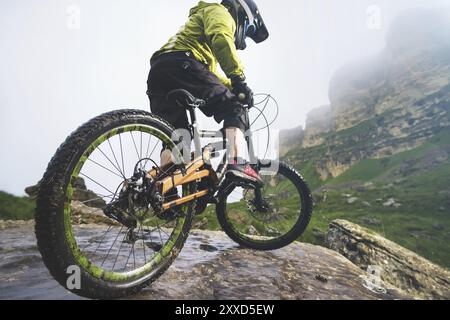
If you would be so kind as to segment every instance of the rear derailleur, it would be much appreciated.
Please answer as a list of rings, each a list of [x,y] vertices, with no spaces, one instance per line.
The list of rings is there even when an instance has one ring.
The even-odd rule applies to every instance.
[[[162,197],[155,192],[154,191],[155,181],[147,172],[141,169],[137,169],[134,174],[130,179],[125,180],[122,184],[120,192],[117,198],[110,202],[103,210],[106,216],[129,228],[137,228],[137,221],[143,221],[150,209],[158,209],[162,202]]]

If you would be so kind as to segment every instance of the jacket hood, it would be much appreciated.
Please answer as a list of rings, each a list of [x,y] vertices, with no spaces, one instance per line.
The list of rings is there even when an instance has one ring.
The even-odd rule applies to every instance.
[[[189,17],[195,14],[199,11],[209,6],[217,5],[221,5],[218,3],[209,3],[204,1],[200,1],[197,6],[193,7],[190,11]]]

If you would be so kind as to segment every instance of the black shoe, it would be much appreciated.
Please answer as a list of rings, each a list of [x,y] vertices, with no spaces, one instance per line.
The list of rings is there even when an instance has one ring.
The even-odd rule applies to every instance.
[[[258,187],[262,187],[263,183],[261,176],[247,163],[243,164],[238,164],[235,160],[235,162],[229,164],[227,168],[226,174],[227,178],[234,179],[244,182],[252,184]]]

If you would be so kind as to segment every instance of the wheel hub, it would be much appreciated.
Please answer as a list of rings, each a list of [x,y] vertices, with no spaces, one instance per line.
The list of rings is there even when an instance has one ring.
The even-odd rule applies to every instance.
[[[138,221],[143,221],[149,217],[150,209],[158,213],[162,207],[163,199],[161,195],[157,192],[154,192],[155,186],[154,179],[145,171],[141,169],[137,169],[132,177],[124,181],[118,197],[109,203],[104,210],[105,215],[129,228],[136,228]]]

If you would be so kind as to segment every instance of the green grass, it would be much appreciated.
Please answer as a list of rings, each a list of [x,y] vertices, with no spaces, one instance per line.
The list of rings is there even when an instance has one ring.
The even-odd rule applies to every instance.
[[[419,197],[416,201],[408,203],[399,197],[397,199],[403,204],[401,208],[385,207],[375,201],[378,196],[385,196],[382,191],[372,191],[364,194],[350,190],[345,190],[350,194],[361,199],[352,204],[347,204],[347,198],[342,195],[342,191],[330,191],[326,202],[319,202],[315,207],[313,216],[310,225],[300,240],[316,244],[323,245],[322,239],[316,236],[314,231],[326,232],[330,222],[336,219],[344,219],[366,227],[436,263],[448,268],[450,267],[450,254],[448,249],[450,241],[450,218],[446,211],[438,211],[434,208],[421,209],[416,208],[417,204],[425,199]],[[369,219],[378,220],[379,224],[374,225],[366,221]],[[361,203],[365,201],[370,202],[372,206],[367,207]]]
[[[445,129],[429,141],[414,149],[397,154],[387,158],[379,159],[366,159],[361,161],[355,165],[349,170],[340,176],[330,181],[330,185],[334,185],[350,181],[370,181],[377,178],[385,176],[388,177],[390,173],[399,168],[406,161],[419,160],[432,150],[439,148],[445,145],[450,145],[450,129]]]
[[[296,168],[307,182],[309,187],[313,190],[325,183],[324,182],[320,180],[320,177],[315,168],[314,161],[310,159],[305,165],[301,166],[297,166]]]
[[[17,197],[13,195],[0,191],[0,220],[28,220],[33,219],[34,215],[35,201],[28,197]]]

